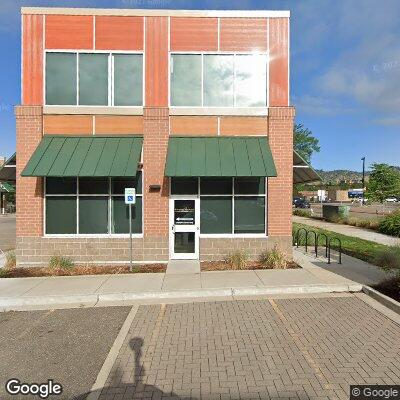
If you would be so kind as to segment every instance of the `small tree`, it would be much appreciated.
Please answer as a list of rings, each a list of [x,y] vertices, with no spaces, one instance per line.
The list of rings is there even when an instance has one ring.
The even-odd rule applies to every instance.
[[[320,152],[319,140],[313,136],[312,131],[302,125],[304,124],[295,124],[293,134],[294,132],[294,148],[297,153],[305,160],[310,164],[311,157],[314,152]]]
[[[390,196],[400,197],[400,172],[387,164],[381,163],[373,163],[366,192],[366,196],[369,200],[382,202]]]

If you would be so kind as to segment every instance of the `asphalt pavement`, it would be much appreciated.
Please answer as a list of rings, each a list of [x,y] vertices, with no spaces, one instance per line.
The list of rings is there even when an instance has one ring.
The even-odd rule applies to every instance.
[[[2,251],[6,251],[15,249],[16,235],[16,223],[15,214],[11,214],[9,215],[0,215],[0,248]]]
[[[63,386],[63,395],[48,397],[56,400],[79,399],[77,396],[90,390],[117,335],[129,312],[130,307],[110,307],[104,308],[75,309],[0,313],[0,400],[39,399],[39,396],[12,396],[5,391],[5,383],[12,378],[18,378],[21,382],[34,383],[42,383],[52,379]]]

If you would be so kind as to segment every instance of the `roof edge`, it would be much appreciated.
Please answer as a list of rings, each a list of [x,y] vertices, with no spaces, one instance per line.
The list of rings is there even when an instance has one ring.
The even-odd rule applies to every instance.
[[[188,17],[219,17],[242,18],[248,17],[253,18],[267,17],[272,18],[290,18],[290,10],[190,10],[168,9],[129,9],[107,8],[73,8],[51,7],[21,7],[21,14],[43,14],[48,15],[52,14],[57,15],[98,15],[121,16],[165,16]]]

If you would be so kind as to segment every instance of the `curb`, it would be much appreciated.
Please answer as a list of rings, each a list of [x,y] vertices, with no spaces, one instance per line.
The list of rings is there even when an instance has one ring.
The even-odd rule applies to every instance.
[[[160,291],[155,292],[119,293],[59,296],[11,297],[0,298],[0,311],[18,310],[36,307],[50,308],[55,306],[61,308],[105,306],[111,303],[125,303],[143,300],[181,299],[219,297],[229,297],[266,295],[287,294],[304,294],[350,292],[359,292],[363,290],[363,286],[359,284],[315,284],[305,286],[299,285],[264,287],[223,288],[219,289],[189,290],[181,290],[160,292]]]
[[[362,288],[362,292],[363,292],[367,295],[380,303],[394,312],[400,315],[400,303],[393,299],[372,288],[368,286],[363,286]]]

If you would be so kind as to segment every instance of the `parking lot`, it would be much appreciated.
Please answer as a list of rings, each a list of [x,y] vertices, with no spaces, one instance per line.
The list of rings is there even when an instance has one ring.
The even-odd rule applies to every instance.
[[[342,297],[274,300],[264,300],[141,306],[138,311],[101,395],[100,400],[143,398],[165,399],[349,399],[349,384],[394,384],[400,382],[400,327],[356,297],[351,295]]]
[[[397,384],[400,380],[400,326],[352,294],[322,297],[252,300],[140,305],[120,350],[116,351],[111,363],[112,367],[104,387],[95,393],[102,400],[153,399],[280,399],[348,399],[350,384]],[[11,378],[17,378],[25,382],[45,382],[50,378],[62,384],[64,391],[61,396],[50,396],[51,399],[85,399],[131,307],[98,308],[0,313],[0,357],[3,361],[0,376],[0,399],[38,399],[32,396],[14,397],[4,392],[4,383]]]
[[[15,214],[10,214],[8,215],[0,215],[0,249],[4,251],[15,249],[16,235]]]

